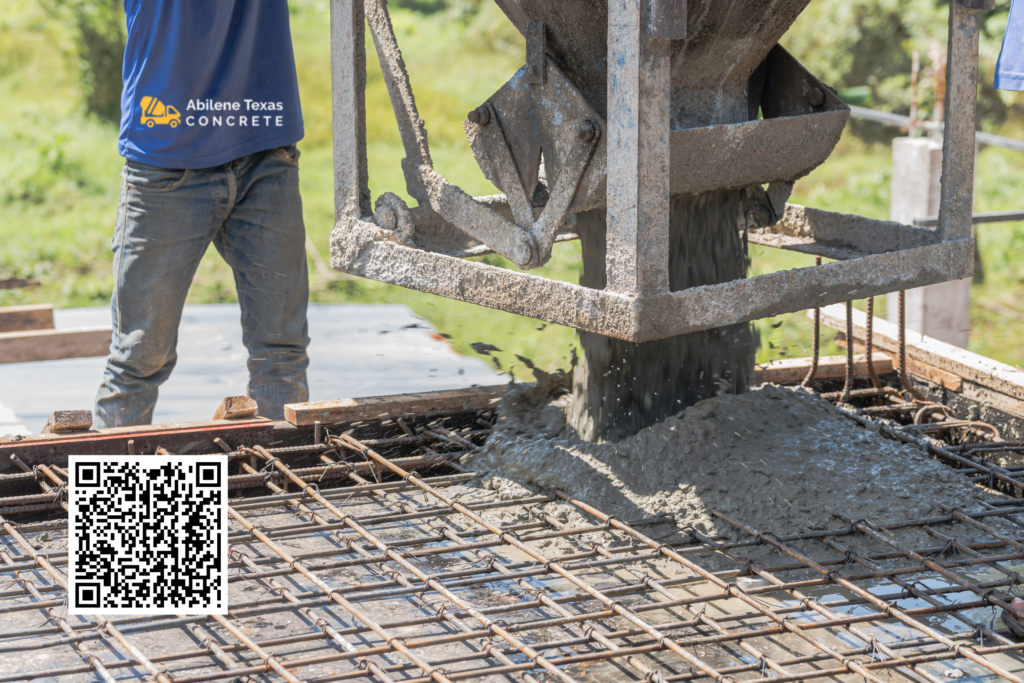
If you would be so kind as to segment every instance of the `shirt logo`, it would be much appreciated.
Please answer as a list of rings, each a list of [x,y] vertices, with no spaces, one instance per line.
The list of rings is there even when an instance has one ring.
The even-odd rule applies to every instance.
[[[172,128],[176,128],[180,124],[181,115],[174,107],[163,103],[156,97],[147,96],[142,98],[141,105],[142,110],[141,123],[152,129],[156,125],[168,125]]]

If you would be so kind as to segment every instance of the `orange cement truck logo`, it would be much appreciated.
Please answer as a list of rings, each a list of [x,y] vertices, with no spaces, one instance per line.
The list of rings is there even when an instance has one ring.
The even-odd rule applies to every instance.
[[[180,124],[181,115],[174,107],[163,103],[156,97],[147,96],[142,98],[141,105],[142,112],[141,123],[151,128],[157,125],[168,125],[172,128],[176,128]]]

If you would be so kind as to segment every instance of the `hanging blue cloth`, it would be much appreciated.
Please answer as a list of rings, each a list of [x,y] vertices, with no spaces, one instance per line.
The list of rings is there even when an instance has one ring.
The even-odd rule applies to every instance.
[[[1017,91],[1024,91],[1024,0],[1012,0],[1007,26],[1005,32],[1001,50],[997,63],[993,86],[997,89]]]

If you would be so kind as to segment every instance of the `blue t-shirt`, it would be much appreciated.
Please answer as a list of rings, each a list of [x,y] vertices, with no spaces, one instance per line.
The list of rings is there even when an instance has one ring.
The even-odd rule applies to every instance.
[[[127,21],[127,40],[123,70],[122,112],[118,152],[129,160],[166,168],[198,169],[221,165],[245,155],[298,142],[304,135],[290,31],[287,0],[123,0]]]
[[[996,67],[996,72],[993,85],[997,89],[1017,91],[1024,90],[1024,3],[1019,0],[1012,0],[1007,26],[1005,32],[1001,50]]]

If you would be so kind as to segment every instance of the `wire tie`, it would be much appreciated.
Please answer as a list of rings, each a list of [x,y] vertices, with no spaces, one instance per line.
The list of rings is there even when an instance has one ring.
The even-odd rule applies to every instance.
[[[321,495],[320,489],[316,483],[308,483],[303,489],[304,494],[308,496],[312,497],[309,491],[310,487],[314,488],[318,496]]]
[[[41,473],[40,469],[38,465],[33,465],[32,470],[33,475],[37,481],[38,480],[41,479]]]
[[[65,482],[50,491],[54,500],[66,500],[67,487]]]
[[[871,636],[870,640],[871,648],[871,657],[872,661],[883,661],[884,657],[879,648],[876,636]]]
[[[652,670],[644,677],[648,683],[663,683],[663,678],[662,674],[660,670]]]

